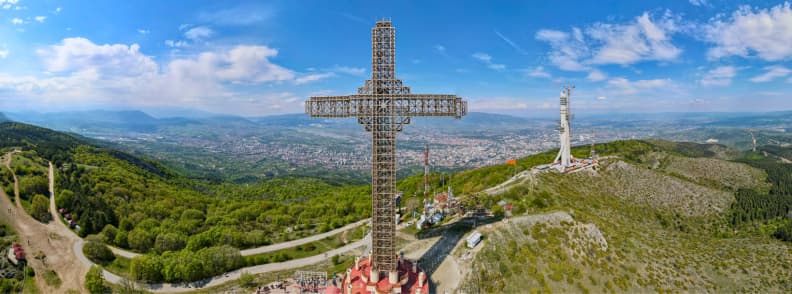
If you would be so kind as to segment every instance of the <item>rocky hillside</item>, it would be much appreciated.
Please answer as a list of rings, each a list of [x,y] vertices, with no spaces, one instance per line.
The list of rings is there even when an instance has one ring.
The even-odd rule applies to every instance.
[[[653,148],[644,152],[611,157],[603,161],[599,171],[585,171],[564,175],[549,173],[534,174],[498,195],[490,195],[489,201],[505,199],[517,207],[525,207],[525,211],[506,221],[479,228],[486,237],[481,246],[468,253],[474,256],[463,265],[473,268],[464,279],[461,290],[468,293],[580,292],[585,293],[628,292],[792,292],[792,245],[770,237],[774,222],[789,221],[780,219],[737,227],[729,223],[737,189],[768,190],[767,175],[764,171],[744,164],[720,159],[735,156],[732,151],[715,146],[716,152],[705,154],[700,152],[713,149],[691,146],[676,148],[671,142],[662,147],[653,142]]]

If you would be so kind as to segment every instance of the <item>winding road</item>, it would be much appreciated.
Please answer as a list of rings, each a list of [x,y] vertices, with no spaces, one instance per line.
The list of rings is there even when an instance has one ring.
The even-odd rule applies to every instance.
[[[192,291],[202,288],[217,286],[230,282],[239,278],[242,273],[259,274],[308,266],[325,260],[334,255],[343,254],[370,244],[370,234],[362,239],[318,255],[276,263],[272,263],[242,268],[237,270],[195,282],[185,283],[158,283],[152,284],[136,283],[137,287],[155,293],[175,293]],[[325,238],[359,226],[368,222],[368,218],[335,230],[305,238],[242,251],[244,256],[274,251],[304,244]],[[69,239],[73,240],[71,248],[74,255],[84,267],[80,269],[81,275],[79,281],[84,280],[84,274],[94,263],[85,256],[83,252],[84,240],[71,231],[61,220],[54,220],[50,225],[54,223],[63,230],[68,231]],[[50,199],[50,209],[54,218],[60,218],[56,206],[54,192],[54,168],[50,162],[49,169]],[[103,269],[104,279],[113,284],[123,284],[125,278]],[[114,253],[129,258],[133,258],[139,254],[115,248]]]
[[[370,222],[370,219],[364,219],[337,229],[303,238],[285,242],[254,248],[243,250],[241,250],[241,256],[247,256],[261,254],[294,247],[302,245],[336,235],[355,228]],[[121,256],[127,258],[133,258],[142,254],[133,252],[112,246],[108,246],[115,255]]]

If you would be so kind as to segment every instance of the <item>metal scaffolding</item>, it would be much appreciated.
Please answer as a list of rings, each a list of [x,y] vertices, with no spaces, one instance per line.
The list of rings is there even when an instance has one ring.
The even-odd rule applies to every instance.
[[[396,143],[396,134],[402,130],[404,125],[409,124],[411,117],[423,117],[444,116],[460,118],[466,114],[467,103],[455,95],[414,94],[395,76],[395,29],[389,20],[380,20],[372,30],[372,76],[370,80],[366,80],[364,86],[359,88],[357,95],[321,97],[312,97],[305,104],[305,111],[312,117],[334,118],[355,117],[372,135],[372,254],[372,268],[380,272],[396,273],[398,260],[395,249]]]

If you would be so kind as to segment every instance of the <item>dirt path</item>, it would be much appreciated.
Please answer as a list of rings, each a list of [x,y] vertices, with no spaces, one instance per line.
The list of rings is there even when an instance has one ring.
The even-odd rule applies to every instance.
[[[86,291],[83,287],[85,274],[88,268],[78,261],[73,251],[73,245],[79,238],[66,228],[57,218],[47,224],[42,224],[27,214],[19,207],[13,205],[4,191],[0,188],[0,205],[6,209],[0,209],[0,216],[15,228],[19,236],[20,243],[28,255],[28,265],[34,268],[36,272],[36,283],[42,293],[63,293],[69,290]],[[62,283],[59,287],[48,286],[42,275],[48,271],[55,271]],[[50,168],[50,196],[53,197],[53,169]],[[42,259],[33,258],[38,255],[44,255]]]
[[[14,197],[17,208],[22,209],[19,192],[19,182],[18,178],[13,169],[11,166],[11,162],[14,154],[20,152],[17,150],[15,150],[8,153],[4,156],[4,164],[11,172],[13,177],[14,183]]]

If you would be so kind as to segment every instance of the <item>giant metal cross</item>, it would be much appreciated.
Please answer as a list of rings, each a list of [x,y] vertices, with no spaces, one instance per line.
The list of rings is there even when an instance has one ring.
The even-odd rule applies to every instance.
[[[379,272],[396,273],[398,260],[395,251],[395,228],[396,134],[402,130],[404,125],[409,124],[411,117],[449,116],[459,119],[467,112],[467,103],[455,95],[419,94],[410,94],[410,88],[405,86],[395,75],[395,29],[389,20],[377,21],[372,31],[372,76],[370,80],[366,80],[364,86],[359,88],[357,95],[317,97],[312,97],[305,104],[305,110],[311,117],[334,118],[354,117],[364,126],[366,131],[372,133],[372,239],[371,266]]]

